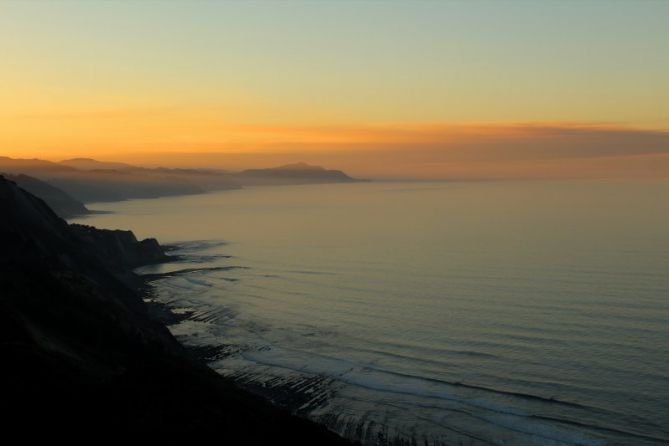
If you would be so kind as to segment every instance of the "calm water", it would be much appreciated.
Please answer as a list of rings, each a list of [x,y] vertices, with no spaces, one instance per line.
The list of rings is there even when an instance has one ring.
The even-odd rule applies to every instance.
[[[149,271],[190,270],[156,282],[158,299],[194,316],[171,329],[186,343],[224,345],[227,355],[211,363],[220,372],[256,389],[291,389],[295,397],[292,407],[344,434],[374,444],[385,439],[416,439],[419,444],[528,444],[549,445],[594,444],[648,445],[669,443],[669,182],[373,183],[248,189],[195,196],[92,205],[115,213],[87,218],[82,222],[102,227],[133,229],[141,237],[157,237],[163,243],[178,243],[185,260]]]

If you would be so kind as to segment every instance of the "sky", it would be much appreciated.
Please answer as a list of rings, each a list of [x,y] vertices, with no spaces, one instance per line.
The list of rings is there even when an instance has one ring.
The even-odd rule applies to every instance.
[[[0,1],[0,155],[55,160],[81,156],[154,165],[237,168],[306,161],[371,177],[467,178],[512,177],[669,176],[669,1],[266,1]]]

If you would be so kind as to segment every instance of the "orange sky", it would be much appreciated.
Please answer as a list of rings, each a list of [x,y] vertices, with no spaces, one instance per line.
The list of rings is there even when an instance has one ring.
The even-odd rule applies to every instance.
[[[297,161],[305,161],[345,170],[357,176],[411,178],[480,178],[627,177],[669,177],[669,132],[609,124],[562,122],[502,123],[423,123],[308,125],[228,123],[213,109],[193,110],[145,109],[136,111],[110,110],[95,112],[14,116],[1,121],[0,146],[14,148],[1,151],[4,156],[58,160],[76,157],[93,157],[101,160],[120,161],[153,166],[214,167],[233,169],[270,166]]]
[[[496,177],[669,176],[666,159],[669,148],[669,55],[667,51],[669,3],[597,2],[464,2],[281,2],[69,2],[3,2],[0,6],[0,155],[55,160],[81,156],[156,165],[232,168],[259,167],[298,161],[322,164],[363,176],[439,178],[460,177]]]

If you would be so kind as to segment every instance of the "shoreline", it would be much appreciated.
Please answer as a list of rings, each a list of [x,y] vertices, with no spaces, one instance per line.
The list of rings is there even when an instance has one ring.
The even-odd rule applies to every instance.
[[[286,411],[301,418],[325,427],[322,423],[310,419],[307,415],[326,401],[331,390],[329,386],[335,382],[333,378],[322,375],[307,375],[296,381],[287,381],[283,384],[270,386],[239,377],[226,376],[209,365],[213,363],[243,352],[237,345],[223,343],[219,344],[191,345],[184,343],[176,336],[177,340],[194,360],[201,362],[220,376],[223,380],[228,380],[241,389],[261,398],[281,410]],[[140,280],[139,292],[149,311],[150,316],[169,328],[185,321],[196,321],[194,309],[183,309],[164,302],[159,301],[155,294],[155,286],[153,282],[178,276],[184,274],[209,270],[224,270],[229,268],[223,267],[213,268],[186,268],[164,273],[137,274]],[[169,263],[185,259],[185,255],[175,255],[159,263]],[[314,398],[314,390],[319,392],[320,396]],[[173,246],[174,250],[179,246]]]
[[[57,215],[41,200],[0,176],[0,244],[0,347],[3,366],[0,370],[0,389],[7,433],[47,430],[55,437],[77,438],[102,432],[151,433],[157,438],[173,434],[212,434],[233,444],[305,444],[344,445],[350,443],[322,426],[279,409],[221,376],[199,359],[207,355],[188,354],[185,347],[152,315],[141,297],[145,282],[133,270],[136,266],[173,261],[155,239],[137,240],[131,231],[107,230],[68,223]]]
[[[452,444],[443,440],[441,434],[428,429],[412,431],[410,426],[406,426],[408,435],[392,423],[384,424],[383,413],[374,418],[340,417],[330,409],[338,406],[340,413],[354,413],[357,408],[343,404],[340,396],[347,398],[363,387],[363,393],[355,396],[368,399],[370,411],[374,400],[384,389],[360,386],[359,383],[342,381],[336,376],[293,368],[262,361],[263,349],[247,349],[243,340],[237,344],[219,344],[205,332],[205,336],[190,338],[190,333],[181,329],[177,338],[198,359],[207,363],[222,361],[218,368],[212,365],[211,368],[241,388],[278,406],[325,426],[346,438],[381,445],[423,443],[433,445]],[[486,416],[505,417],[519,424],[511,431],[530,437],[542,437],[546,442],[578,436],[593,442],[606,441],[605,438],[622,436],[636,440],[641,444],[654,444],[662,439],[651,436],[637,436],[633,431],[613,430],[604,424],[568,424],[560,418],[544,417],[545,424],[530,411],[526,416],[515,412],[513,407],[546,405],[567,407],[571,410],[583,411],[593,409],[565,399],[522,393],[501,388],[486,387],[467,382],[434,380],[431,384],[443,386],[454,393],[439,400],[444,402],[444,406],[453,405],[447,413],[459,413],[474,406]],[[195,305],[196,299],[181,299],[169,291],[162,302],[157,295],[148,294],[156,308],[163,313],[167,327],[186,321],[207,322],[207,316],[213,314],[211,302],[202,300],[203,306]],[[481,417],[483,436],[477,437],[478,425],[472,425],[472,430],[467,433],[460,431],[451,435],[476,444],[487,444],[484,439],[493,423]],[[174,278],[182,274],[203,273],[215,268],[200,268],[194,267],[148,276],[147,287],[155,288],[154,281]],[[522,402],[521,406],[489,407],[472,396],[462,396],[473,393],[480,398],[494,396],[493,403],[511,399]],[[533,430],[543,427],[562,430],[545,438]],[[280,344],[267,346],[269,350],[283,351]],[[425,418],[422,428],[433,422]],[[190,253],[180,259],[189,262]],[[450,430],[445,424],[436,428]],[[224,343],[226,335],[224,331],[220,338]],[[181,296],[188,296],[188,291],[183,291]],[[191,301],[193,308],[185,308]],[[189,338],[197,345],[189,344]]]
[[[285,413],[321,427],[342,439],[346,444],[359,445],[358,441],[346,438],[331,430],[325,425],[311,419],[307,416],[310,411],[320,405],[327,397],[323,395],[316,403],[312,394],[314,388],[319,387],[326,390],[327,385],[335,382],[332,378],[321,376],[308,377],[297,383],[288,381],[285,385],[269,387],[254,382],[228,377],[208,365],[241,352],[238,346],[230,344],[202,345],[188,345],[174,337],[190,359],[215,373],[220,379],[265,402]],[[238,267],[185,268],[163,273],[138,274],[135,270],[142,267],[184,261],[188,255],[168,254],[182,248],[177,244],[159,245],[167,255],[164,259],[139,265],[132,270],[138,280],[137,291],[148,311],[149,317],[163,325],[170,331],[170,327],[188,320],[193,320],[194,310],[190,309],[179,311],[168,303],[159,302],[155,295],[155,281],[190,273],[211,270],[225,270]],[[296,384],[300,385],[301,391],[295,388]]]
[[[146,236],[155,233],[168,240],[201,240],[179,244],[188,258],[175,264],[147,268],[138,272],[170,272],[164,281],[154,282],[159,300],[170,305],[181,318],[188,317],[188,307],[196,310],[192,320],[170,328],[184,345],[236,344],[222,348],[202,347],[195,352],[215,370],[272,397],[272,387],[290,381],[298,386],[299,372],[320,373],[337,378],[335,399],[313,416],[340,432],[338,413],[355,414],[349,418],[353,432],[358,413],[379,425],[387,420],[408,432],[442,432],[452,427],[483,438],[530,439],[542,432],[555,442],[577,436],[591,440],[637,440],[635,427],[625,419],[636,406],[622,404],[603,416],[596,408],[602,406],[602,395],[592,391],[586,395],[534,381],[519,382],[504,366],[514,367],[505,349],[513,344],[502,338],[498,345],[462,345],[481,335],[441,338],[440,331],[431,328],[424,344],[408,331],[422,328],[409,324],[396,326],[407,331],[407,344],[398,343],[391,333],[375,330],[373,318],[384,316],[362,311],[354,318],[373,323],[358,332],[348,319],[336,316],[338,308],[349,311],[359,305],[370,306],[381,293],[363,295],[354,290],[394,273],[387,282],[370,291],[388,292],[382,301],[402,309],[402,293],[416,289],[435,299],[441,298],[443,288],[423,288],[423,284],[444,285],[444,279],[432,279],[434,262],[406,262],[406,255],[388,258],[393,263],[377,264],[368,256],[370,270],[357,271],[355,258],[339,266],[331,260],[343,260],[336,250],[319,262],[319,246],[309,247],[310,233],[283,242],[284,227],[295,220],[295,209],[308,215],[335,217],[315,220],[319,228],[337,229],[340,212],[321,214],[321,193],[304,194],[296,189],[285,194],[285,200],[300,207],[272,207],[276,200],[258,189],[232,202],[239,205],[252,200],[263,207],[225,207],[228,199],[222,195],[208,200],[170,200],[154,208],[147,202],[119,209],[124,215],[114,219],[99,218],[99,226],[115,227],[126,223]],[[470,316],[492,289],[525,291],[499,273],[498,262],[483,260],[481,272],[459,267],[460,252],[442,252],[444,265],[452,265],[453,295],[459,300],[430,307],[438,311],[459,307],[464,297],[473,296],[472,303],[463,304]],[[440,199],[456,194],[481,196],[489,191],[517,196],[517,185],[436,192],[416,189],[404,198],[407,188],[378,185],[369,190],[391,195],[355,194],[356,201],[343,201],[352,195],[338,187],[326,189],[344,211],[386,196],[404,201],[425,196]],[[532,285],[534,272],[552,281],[558,278],[581,283],[584,291],[592,291],[597,277],[577,272],[541,268],[521,257],[517,277]],[[252,268],[247,271],[207,271],[200,266],[241,265]],[[541,304],[558,304],[546,295],[547,301],[509,313],[523,315],[535,308],[551,311]],[[622,286],[640,283],[624,274],[614,281]],[[354,248],[348,237],[331,244],[336,248]],[[479,366],[490,378],[470,374],[467,365]],[[554,368],[557,362],[538,350],[535,356]],[[561,420],[567,416],[580,418],[581,426],[565,425]],[[531,367],[532,357],[518,354],[518,363]],[[178,224],[185,213],[184,226],[161,227],[171,219]],[[276,218],[276,226],[261,232],[268,218]],[[460,293],[480,281],[487,288]],[[480,326],[483,340],[489,336],[481,323],[472,320],[474,329]],[[571,285],[556,285],[548,289],[565,292]],[[650,303],[653,296],[648,288],[639,288]],[[587,390],[588,376],[575,375]],[[559,255],[550,264],[568,266]],[[660,410],[644,419],[658,422]],[[532,195],[554,191],[551,184]],[[502,326],[499,333],[503,337],[514,332]],[[490,320],[496,320],[489,307],[483,307]],[[652,268],[647,278],[663,277]],[[406,225],[391,226],[395,235]],[[652,440],[654,426],[644,428]],[[585,197],[600,197],[599,189]],[[443,438],[453,440],[457,435],[446,433]],[[228,240],[212,249],[215,240]],[[545,378],[556,376],[546,368]],[[363,184],[351,191],[368,190]],[[502,294],[499,300],[515,303]],[[270,375],[285,377],[283,383]],[[206,217],[211,224],[199,225]],[[327,330],[339,322],[339,329]],[[237,356],[235,345],[243,350]],[[532,321],[524,327],[534,329]],[[636,407],[653,407],[639,403]]]

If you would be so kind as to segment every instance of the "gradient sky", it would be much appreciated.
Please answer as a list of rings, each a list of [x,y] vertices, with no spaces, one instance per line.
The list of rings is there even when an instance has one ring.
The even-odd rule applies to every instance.
[[[608,175],[669,176],[669,1],[500,1],[442,2],[278,1],[268,2],[48,1],[0,1],[0,155],[54,159],[82,156],[169,165],[244,167],[303,160],[373,176],[465,177],[508,176],[604,176]]]

